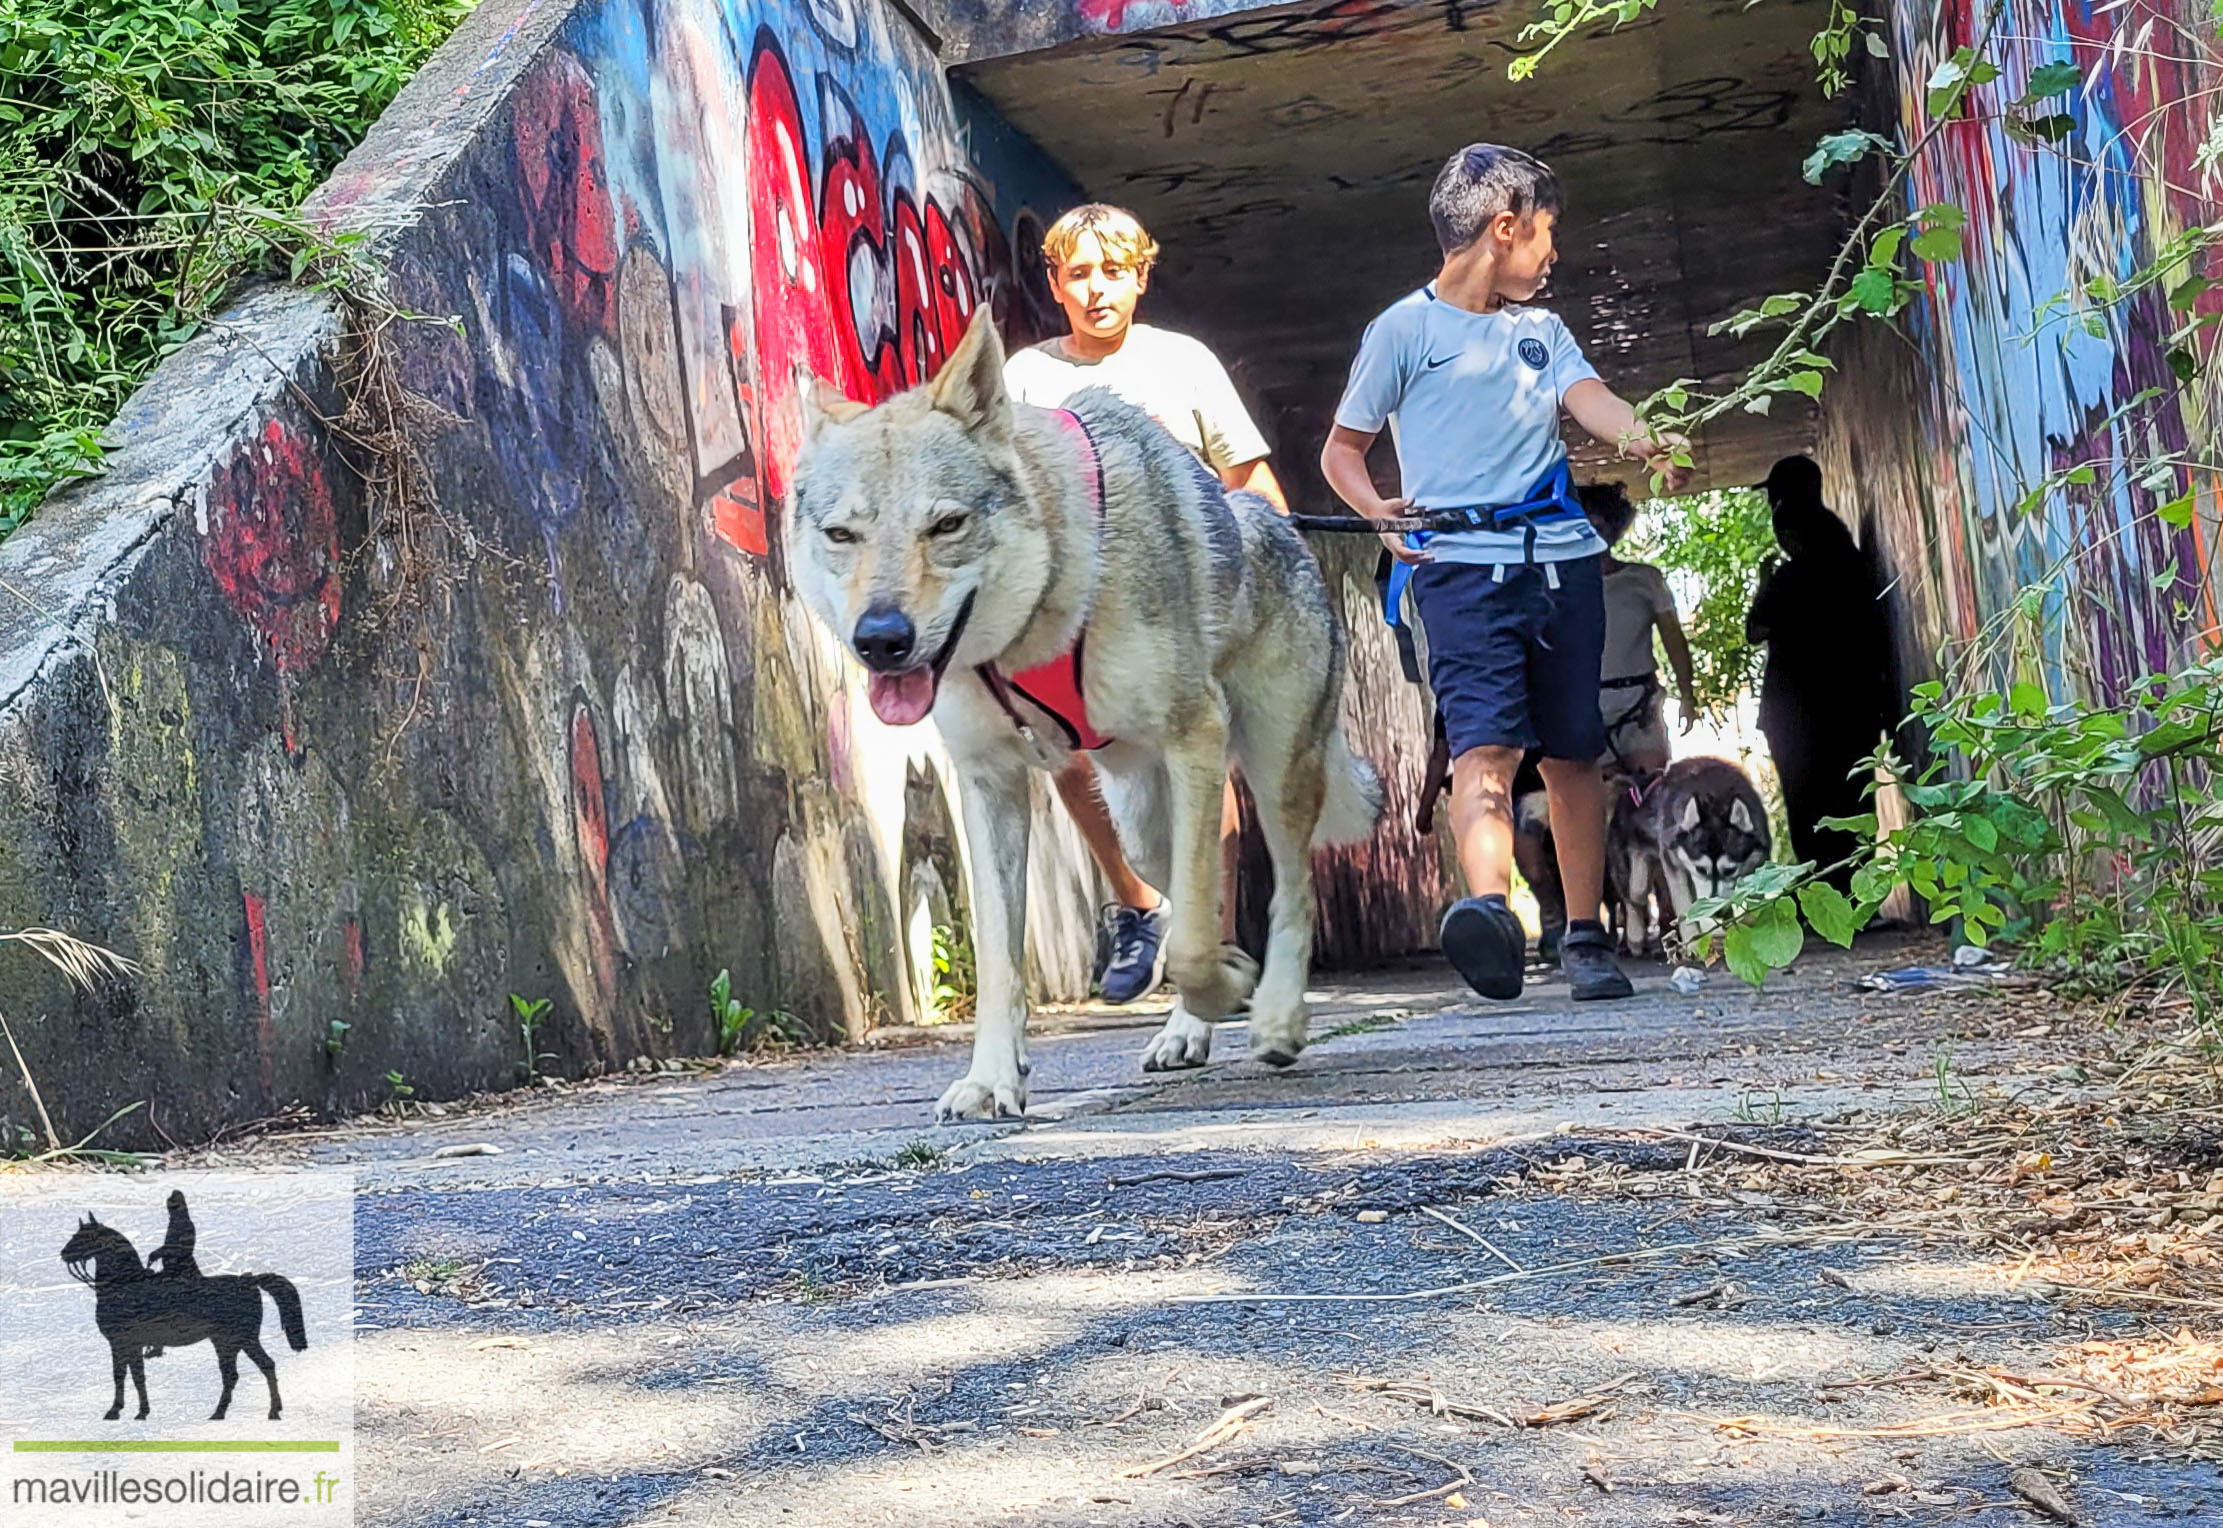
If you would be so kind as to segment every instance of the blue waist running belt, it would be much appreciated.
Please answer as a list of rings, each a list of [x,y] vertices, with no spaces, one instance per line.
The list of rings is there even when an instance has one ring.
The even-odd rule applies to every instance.
[[[1522,564],[1532,563],[1537,527],[1585,519],[1584,512],[1574,493],[1570,460],[1564,456],[1529,491],[1521,502],[1503,506],[1469,506],[1426,510],[1431,516],[1463,519],[1471,529],[1504,531],[1519,528],[1524,532]],[[1401,646],[1409,642],[1402,618],[1403,599],[1414,570],[1411,564],[1393,560],[1384,592],[1384,620],[1399,632]],[[1436,532],[1407,532],[1406,543],[1412,549],[1423,548]],[[1408,662],[1409,674],[1415,666]]]

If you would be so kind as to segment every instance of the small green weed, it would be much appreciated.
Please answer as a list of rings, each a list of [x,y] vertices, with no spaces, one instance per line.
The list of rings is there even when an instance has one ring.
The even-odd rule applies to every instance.
[[[1965,1081],[1954,1073],[1950,1045],[1940,1045],[1935,1054],[1932,1068],[1939,1111],[1947,1118],[1956,1118],[1972,1110],[1975,1102],[1973,1093]]]
[[[1774,1126],[1782,1124],[1785,1116],[1786,1102],[1780,1090],[1771,1090],[1764,1095],[1749,1090],[1741,1094],[1734,1112],[1736,1118],[1744,1124]]]
[[[795,1015],[784,1010],[760,1012],[739,1002],[733,995],[730,971],[722,969],[709,987],[709,1001],[721,1055],[732,1056],[796,1048],[812,1043],[807,1024]]]
[[[523,1082],[529,1085],[537,1081],[543,1073],[539,1063],[558,1059],[555,1054],[538,1050],[538,1033],[546,1023],[552,1006],[552,1000],[545,998],[528,1000],[513,992],[508,998],[518,1027],[523,1049],[520,1069]]]
[[[959,1023],[972,1016],[976,997],[976,969],[974,952],[968,933],[951,925],[936,925],[931,932],[931,953],[936,984],[930,996],[927,1023]]]
[[[921,1170],[932,1168],[941,1160],[945,1153],[922,1138],[908,1143],[895,1154],[893,1161],[897,1167]]]
[[[1324,1041],[1400,1027],[1408,1015],[1384,1011],[1353,1018],[1318,1036],[1318,1041]]]
[[[710,984],[709,997],[714,1029],[718,1037],[718,1054],[728,1056],[740,1054],[749,1028],[756,1016],[755,1011],[732,997],[732,981],[729,969],[722,969]]]

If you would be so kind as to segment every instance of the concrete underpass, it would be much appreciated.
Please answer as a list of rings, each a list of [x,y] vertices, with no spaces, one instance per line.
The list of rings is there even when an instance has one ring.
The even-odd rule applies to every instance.
[[[1710,336],[1709,326],[1767,294],[1817,289],[1842,236],[1842,189],[1806,186],[1798,171],[1816,138],[1849,122],[1849,104],[1825,101],[1813,85],[1814,4],[1696,5],[1564,48],[1528,83],[1505,78],[1529,13],[1509,5],[1364,3],[1176,8],[1220,13],[1181,25],[1077,39],[1026,52],[994,30],[951,40],[955,74],[1055,159],[1087,194],[1132,208],[1163,245],[1163,262],[1144,313],[1208,339],[1273,418],[1290,482],[1324,497],[1313,463],[1362,329],[1377,312],[1433,275],[1439,257],[1425,213],[1429,187],[1450,149],[1475,140],[1510,143],[1539,154],[1561,174],[1569,203],[1547,302],[1568,322],[1609,384],[1633,399],[1684,377],[1717,389],[1763,354],[1769,337]],[[1767,416],[1737,412],[1708,431],[1698,447],[1696,487],[1756,483],[1776,457],[1811,447],[1816,424],[1796,398]],[[1588,468],[1637,484],[1641,471],[1582,440],[1577,456]],[[1166,7],[1133,5],[1123,19],[1145,22]]]
[[[1922,130],[1923,84],[1979,22],[1966,0],[1889,7],[1853,95],[1814,88],[1820,0],[1668,4],[1508,82],[1528,8],[1432,0],[485,0],[303,212],[380,263],[383,326],[314,286],[258,284],[159,370],[117,420],[107,473],[60,494],[0,549],[0,928],[65,927],[134,962],[91,992],[0,950],[0,1134],[148,1152],[140,1170],[0,1173],[0,1374],[53,1389],[74,1387],[54,1439],[146,1438],[205,1414],[215,1368],[196,1346],[151,1361],[156,1421],[103,1420],[111,1377],[85,1297],[54,1255],[90,1211],[152,1248],[172,1185],[191,1185],[209,1270],[338,1265],[310,1294],[308,1358],[272,1347],[291,1390],[351,1354],[350,1511],[376,1528],[1412,1525],[2023,1525],[2051,1508],[2090,1525],[2217,1522],[2223,1173],[2214,1068],[2165,1003],[2100,1006],[1993,965],[1960,971],[1934,931],[1881,931],[1749,989],[1718,970],[1693,992],[1646,964],[1631,1002],[1574,1006],[1550,979],[1508,1005],[1479,1004],[1428,947],[1450,887],[1444,844],[1410,830],[1429,717],[1376,617],[1371,538],[1314,538],[1352,637],[1346,723],[1389,797],[1374,840],[1323,855],[1313,1046],[1284,1072],[1251,1061],[1237,1021],[1202,1070],[1143,1076],[1137,1057],[1165,1008],[1086,1003],[1098,879],[1045,786],[1031,833],[1032,1116],[966,1128],[929,1122],[970,1034],[936,1018],[936,958],[967,932],[966,855],[950,761],[930,726],[886,727],[794,594],[780,528],[808,371],[875,401],[930,378],[982,304],[1028,340],[1054,322],[1034,268],[1042,226],[1083,196],[1130,205],[1166,249],[1144,318],[1200,335],[1233,365],[1304,508],[1328,508],[1313,462],[1362,326],[1436,269],[1427,186],[1452,147],[1491,138],[1541,153],[1569,193],[1552,302],[1618,392],[1728,381],[1758,348],[1708,331],[1755,297],[1817,287],[1846,227],[1844,173],[1809,187],[1798,167],[1825,132]],[[1750,484],[1782,453],[1812,449],[1890,575],[1905,654],[1971,640],[2068,546],[2086,547],[2031,671],[2061,698],[2103,696],[2215,623],[2217,482],[2195,483],[2192,524],[2163,532],[2133,486],[2005,514],[2032,476],[2148,438],[2208,440],[2218,373],[2170,392],[2163,292],[2051,345],[2007,345],[2071,265],[2066,234],[2142,257],[2195,222],[2214,79],[2120,67],[2107,9],[2006,0],[2019,52],[2001,97],[2056,51],[2087,70],[2077,130],[2117,142],[2158,120],[2178,150],[2169,175],[2092,185],[1986,124],[1963,123],[1908,196],[1970,203],[1967,257],[1934,264],[1902,322],[1846,341],[1822,403],[1730,415],[1697,442],[1700,486]],[[251,1207],[324,1183],[353,1204],[352,1237],[270,1246]],[[711,984],[801,1047],[722,1058]],[[427,560],[402,578],[383,557],[406,534]]]

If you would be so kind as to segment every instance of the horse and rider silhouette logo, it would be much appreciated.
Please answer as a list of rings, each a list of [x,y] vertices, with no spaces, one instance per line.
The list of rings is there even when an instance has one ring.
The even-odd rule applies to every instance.
[[[265,1377],[270,1395],[269,1419],[282,1417],[276,1363],[260,1343],[264,1291],[274,1300],[288,1344],[296,1353],[307,1349],[302,1303],[293,1282],[275,1273],[206,1277],[194,1258],[196,1231],[182,1191],[172,1191],[167,1198],[168,1226],[165,1242],[143,1263],[130,1239],[88,1213],[59,1254],[71,1276],[95,1291],[95,1323],[111,1349],[114,1401],[104,1418],[116,1421],[123,1410],[127,1371],[137,1390],[139,1421],[150,1416],[144,1359],[206,1341],[214,1345],[223,1388],[211,1420],[225,1419],[238,1378],[238,1357],[243,1351]]]

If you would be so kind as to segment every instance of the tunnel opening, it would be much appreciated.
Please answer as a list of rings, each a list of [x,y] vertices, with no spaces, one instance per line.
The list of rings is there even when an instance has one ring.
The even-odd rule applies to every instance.
[[[1632,401],[1680,378],[1722,385],[1766,352],[1768,337],[1715,335],[1709,327],[1765,294],[1818,288],[1844,231],[1839,195],[1804,182],[1799,166],[1813,143],[1850,114],[1817,89],[1810,46],[1819,5],[1704,4],[1580,38],[1524,83],[1506,77],[1531,12],[1507,5],[1349,0],[1275,6],[1154,1],[1110,7],[1097,33],[1060,41],[1007,26],[956,43],[953,75],[1056,160],[1087,195],[1134,210],[1163,248],[1141,317],[1203,338],[1230,367],[1266,429],[1296,503],[1325,509],[1330,495],[1313,465],[1362,331],[1374,315],[1433,276],[1440,259],[1426,213],[1429,187],[1449,152],[1478,139],[1521,147],[1553,165],[1567,192],[1557,266],[1541,302],[1560,313],[1609,384]],[[1779,398],[1771,412],[1722,418],[1696,443],[1694,488],[1756,483],[1776,457],[1810,447],[1819,427],[1811,404]],[[1578,473],[1643,486],[1642,468],[1570,433]],[[1139,29],[1172,14],[1185,24]]]
[[[947,46],[953,77],[1058,164],[1084,195],[1134,211],[1162,249],[1138,318],[1203,339],[1227,366],[1273,447],[1275,469],[1295,510],[1343,513],[1317,463],[1363,330],[1376,315],[1435,276],[1441,261],[1426,204],[1447,155],[1475,140],[1521,147],[1553,166],[1565,191],[1556,267],[1539,301],[1564,319],[1607,384],[1633,403],[1679,380],[1725,393],[1779,336],[1715,332],[1720,322],[1771,294],[1821,288],[1847,228],[1841,190],[1808,184],[1801,165],[1817,138],[1845,125],[1854,107],[1819,90],[1811,47],[1820,6],[1707,3],[1576,38],[1526,82],[1508,78],[1533,10],[1444,0],[1330,0],[1268,7],[1218,0],[1135,0],[1029,29],[1003,19]],[[1379,547],[1372,536],[1319,534],[1311,538],[1352,632],[1351,730],[1368,739],[1388,789],[1383,829],[1367,847],[1320,854],[1319,960],[1331,969],[1433,944],[1434,919],[1451,880],[1434,834],[1415,831],[1431,729],[1424,687],[1406,684],[1375,593]],[[1718,419],[1694,441],[1691,493],[1758,484],[1778,457],[1814,448],[1823,424],[1814,402],[1794,394]],[[1647,470],[1561,420],[1578,482],[1620,482],[1640,501],[1653,492]],[[1263,946],[1270,875],[1263,844],[1246,823],[1237,934],[1255,952]],[[1040,284],[1014,307],[1019,341],[1063,333],[1063,317]],[[1397,483],[1394,445],[1384,430],[1368,463],[1385,494]],[[1713,749],[1751,760],[1757,734],[1733,717]],[[1041,284],[1040,262],[1018,249],[1015,276]]]

